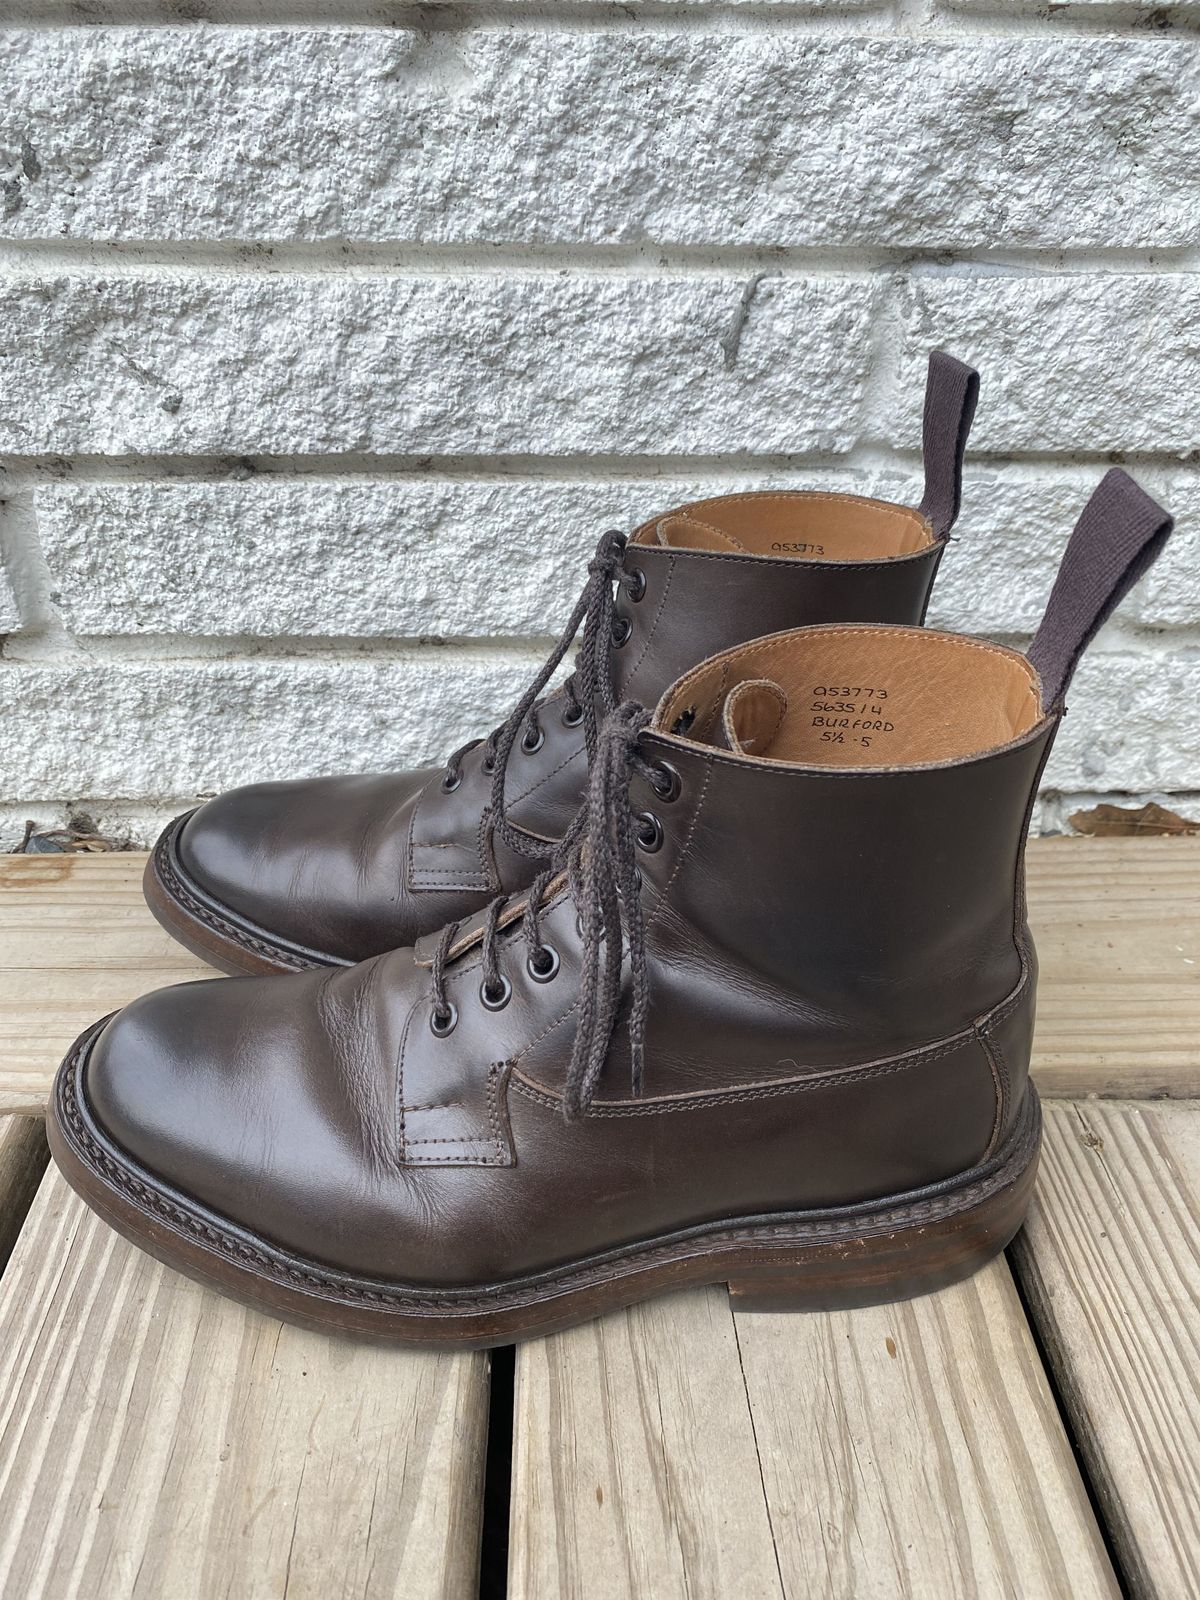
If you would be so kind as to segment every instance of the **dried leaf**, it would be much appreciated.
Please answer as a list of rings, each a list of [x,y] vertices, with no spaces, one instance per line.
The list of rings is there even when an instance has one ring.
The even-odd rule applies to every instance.
[[[1126,808],[1107,803],[1070,815],[1069,822],[1081,834],[1092,837],[1186,836],[1200,833],[1200,821],[1189,820],[1153,801],[1142,806]]]
[[[100,835],[90,821],[81,818],[67,827],[37,832],[35,821],[27,821],[21,843],[14,850],[14,854],[90,853],[104,853],[122,849],[120,840]]]

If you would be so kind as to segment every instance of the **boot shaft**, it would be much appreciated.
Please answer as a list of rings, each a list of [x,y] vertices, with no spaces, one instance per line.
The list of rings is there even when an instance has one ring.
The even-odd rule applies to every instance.
[[[765,634],[801,625],[863,620],[885,623],[922,623],[945,543],[920,510],[846,495],[785,491],[774,494],[735,495],[694,502],[640,527],[630,539],[624,562],[632,583],[618,590],[614,669],[617,698],[651,702],[700,659]]]
[[[704,974],[682,1019],[670,1003],[650,1002],[648,1057],[679,1061],[679,1034],[720,1037],[722,1007],[745,1031],[733,1075],[740,1078],[895,1054],[971,1027],[1025,986],[1032,1006],[1033,953],[1025,917],[1024,845],[1033,803],[1077,660],[1102,621],[1161,548],[1171,520],[1122,473],[1110,473],[1079,519],[1030,655],[958,635],[899,627],[834,627],[794,630],[724,653],[688,673],[662,699],[641,742],[655,768],[673,775],[661,794],[641,776],[631,784],[631,804],[639,819],[640,869],[649,886],[646,945],[667,975],[657,993],[670,995],[682,969]]]
[[[615,697],[653,703],[670,682],[708,655],[774,630],[835,621],[922,622],[937,569],[959,510],[963,456],[978,393],[978,374],[942,351],[930,356],[923,432],[924,496],[917,509],[852,495],[784,491],[716,496],[678,507],[643,524],[629,538],[617,569],[610,656],[598,669],[611,677]],[[420,800],[411,821],[406,877],[412,890],[473,892],[520,887],[530,879],[528,858],[494,837],[487,814],[493,803],[493,776],[483,749],[463,761],[451,796],[432,784]],[[559,839],[579,806],[587,771],[583,730],[552,698],[530,738],[522,737],[503,773],[503,808],[506,819],[526,839],[549,842]],[[580,653],[601,648],[585,640]]]
[[[782,629],[837,622],[923,623],[936,572],[960,509],[963,458],[978,399],[978,373],[943,352],[934,351],[929,360],[923,422],[924,494],[918,508],[847,494],[781,490],[718,496],[693,502],[641,525],[630,538],[625,563],[629,580],[618,590],[614,669],[618,698],[653,703],[668,685],[704,657]]]

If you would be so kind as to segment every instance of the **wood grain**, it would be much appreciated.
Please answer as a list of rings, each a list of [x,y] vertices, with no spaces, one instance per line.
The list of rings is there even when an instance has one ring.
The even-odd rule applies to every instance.
[[[282,1600],[456,1600],[476,1593],[487,1383],[487,1357],[401,1352],[300,1331],[226,1302],[149,1260],[92,1217],[53,1171],[48,1173],[0,1286],[0,1593],[25,1600],[72,1600],[79,1595],[124,1600]]]
[[[1200,838],[1132,840],[1032,840],[1029,851],[1031,912],[1042,963],[1034,1069],[1044,1095],[1200,1096]],[[217,974],[184,951],[153,921],[141,898],[140,882],[145,856],[0,857],[0,1110],[36,1112],[44,1106],[54,1071],[71,1043],[90,1022],[152,987]]]
[[[1036,1077],[1043,1095],[1068,1097],[1087,1094],[1139,1098],[1200,1096],[1200,838],[1097,840],[1071,838],[1034,840],[1028,849],[1030,917],[1041,963],[1034,1061]]]
[[[25,1117],[0,1118],[0,1272],[8,1259],[49,1158],[43,1125],[39,1120]]]
[[[41,1112],[57,1065],[79,1034],[93,1021],[145,992],[163,985],[218,975],[178,945],[151,917],[142,898],[141,879],[146,857],[140,854],[0,856],[0,1112]]]
[[[510,1575],[512,1600],[614,1600],[652,1595],[658,1600],[723,1600],[726,1596],[892,1600],[899,1596],[1110,1596],[1117,1587],[1006,1266],[1001,1261],[970,1282],[906,1305],[827,1315],[733,1315],[723,1289],[676,1295],[518,1350]]]
[[[1136,1595],[1193,1600],[1200,1591],[1200,1106],[1105,1106],[1095,1103],[1050,1107],[1036,1206],[1013,1254],[1128,1582]]]

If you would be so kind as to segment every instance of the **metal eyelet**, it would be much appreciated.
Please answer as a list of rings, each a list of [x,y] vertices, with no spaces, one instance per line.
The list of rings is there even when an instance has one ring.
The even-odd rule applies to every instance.
[[[635,815],[637,826],[635,833],[635,840],[637,847],[646,853],[654,853],[660,849],[664,840],[664,832],[660,821],[653,812],[645,811]]]
[[[442,792],[447,794],[452,793],[461,785],[462,779],[461,772],[449,773],[444,774],[441,783],[441,788]]]
[[[565,709],[562,714],[561,719],[563,726],[569,728],[576,728],[582,723],[584,714],[582,706],[576,705],[572,708]]]
[[[441,1013],[435,1010],[430,1012],[429,1023],[430,1030],[437,1038],[444,1038],[450,1034],[456,1026],[458,1021],[458,1011],[453,1001],[447,1000],[447,1012]]]
[[[620,649],[628,642],[632,634],[632,624],[628,618],[621,616],[614,616],[612,624],[611,637],[614,648]]]
[[[528,726],[522,739],[522,749],[524,753],[531,755],[541,749],[545,742],[544,730],[539,726],[535,731]],[[533,739],[529,736],[534,733]]]
[[[646,592],[647,582],[645,572],[639,568],[631,568],[622,584],[631,603],[637,604],[643,599]]]
[[[496,760],[494,755],[486,755],[481,762],[481,769],[484,774],[490,776],[494,774],[496,766]]]
[[[560,969],[560,957],[558,952],[553,946],[542,944],[539,949],[527,958],[527,969],[531,978],[538,983],[548,983],[556,977]],[[538,954],[546,958],[544,964],[539,966],[535,958]]]
[[[498,993],[491,993],[487,981],[481,983],[479,993],[481,1002],[486,1009],[493,1012],[501,1010],[508,1004],[512,994],[512,987],[509,979],[502,974],[498,977],[500,986]]]
[[[673,765],[668,762],[663,761],[654,763],[654,770],[650,780],[655,794],[662,803],[672,803],[679,798],[682,785],[680,775]]]

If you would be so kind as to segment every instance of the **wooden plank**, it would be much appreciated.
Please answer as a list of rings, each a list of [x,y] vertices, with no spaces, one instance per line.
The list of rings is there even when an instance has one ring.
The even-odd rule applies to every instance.
[[[476,1594],[487,1388],[487,1357],[404,1352],[301,1331],[228,1303],[151,1261],[90,1215],[54,1172],[48,1173],[0,1286],[0,1593],[27,1600],[64,1600],[81,1595],[138,1600],[212,1600],[216,1595],[248,1600],[367,1600],[462,1597]]]
[[[1050,839],[1030,841],[1030,902],[1042,966],[1035,1066],[1043,1094],[1070,1096],[1086,1093],[1136,1097],[1200,1095],[1200,839],[1098,840]],[[141,898],[142,854],[0,858],[0,1110],[36,1112],[44,1106],[54,1071],[71,1042],[91,1021],[151,988],[215,974],[176,944],[151,918]]]
[[[781,1594],[727,1293],[715,1290],[672,1295],[517,1349],[509,1574],[509,1600],[571,1600],[721,1596],[755,1600]]]
[[[187,953],[151,918],[140,893],[144,854],[0,856],[0,1112],[41,1112],[57,1065],[75,1039],[91,1022],[147,991],[166,984],[217,975],[214,970]]]
[[[1091,1104],[1049,1106],[1037,1201],[1013,1254],[1129,1586],[1136,1595],[1193,1600],[1200,1591],[1200,1106]]]
[[[1033,839],[1028,850],[1030,915],[1041,964],[1035,1055],[1036,1078],[1044,1096],[1095,1094],[1139,1098],[1200,1096],[1200,838],[1103,840]]]
[[[655,1600],[830,1596],[853,1600],[933,1596],[1116,1595],[1117,1586],[1008,1271],[1001,1260],[967,1283],[910,1304],[835,1314],[733,1316],[723,1289],[676,1295],[518,1349],[510,1565],[512,1600],[616,1600],[653,1595]]]
[[[49,1158],[43,1126],[39,1120],[25,1117],[0,1118],[0,1271],[8,1259]]]

